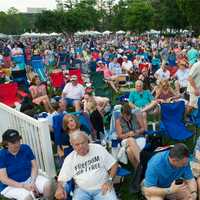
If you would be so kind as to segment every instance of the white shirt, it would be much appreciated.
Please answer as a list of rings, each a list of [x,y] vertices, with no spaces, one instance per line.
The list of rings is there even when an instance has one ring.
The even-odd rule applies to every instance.
[[[84,87],[80,84],[79,83],[76,85],[75,86],[70,82],[71,83],[67,83],[64,88],[63,90],[63,94],[64,93],[66,94],[65,98],[69,98],[77,100],[79,100],[83,97],[84,93]]]
[[[106,149],[100,145],[96,144],[89,144],[89,153],[84,156],[82,156],[78,155],[76,151],[74,151],[68,155],[65,159],[62,167],[58,177],[58,181],[66,182],[72,178],[74,179],[76,184],[81,188],[84,190],[95,190],[100,189],[103,184],[108,180],[108,172],[111,168],[116,162],[116,161],[112,156],[112,155],[108,153]]]
[[[133,65],[131,61],[129,59],[127,62],[123,62],[122,64],[122,68],[126,70],[129,70],[133,68]]]
[[[193,80],[195,83],[197,88],[200,90],[200,61],[199,61],[194,64],[192,66],[190,70],[189,75]],[[193,87],[189,84],[188,83],[188,87],[187,89],[190,93],[194,93],[194,91]]]
[[[168,70],[164,71],[163,70],[161,67],[160,69],[159,69],[155,72],[155,76],[156,74],[158,76],[158,80],[168,80],[170,77],[170,72]]]
[[[180,85],[180,87],[187,87],[188,83],[188,79],[189,73],[190,70],[188,68],[183,70],[178,69],[175,75],[177,78]]]

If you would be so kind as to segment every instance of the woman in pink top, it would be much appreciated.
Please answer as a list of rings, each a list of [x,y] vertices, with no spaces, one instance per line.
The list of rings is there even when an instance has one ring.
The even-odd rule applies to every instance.
[[[110,71],[106,65],[104,65],[104,64],[100,59],[97,63],[97,66],[96,71],[99,72],[103,72],[105,80],[107,81],[117,94],[119,92],[115,85],[116,77],[117,76],[113,76],[111,71]]]
[[[38,76],[39,75],[35,75],[32,79],[30,88],[29,89],[31,93],[32,99],[33,99],[32,102],[38,105],[39,105],[43,104],[45,108],[45,110],[49,113],[50,113],[54,110],[53,109],[50,103],[49,98],[47,94],[46,86],[43,84],[41,84],[41,82]]]

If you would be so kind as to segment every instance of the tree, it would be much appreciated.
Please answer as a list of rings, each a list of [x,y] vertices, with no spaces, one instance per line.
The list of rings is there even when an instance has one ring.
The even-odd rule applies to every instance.
[[[141,0],[137,0],[139,1],[134,1],[131,3],[130,3],[127,11],[126,22],[127,29],[137,31],[135,32],[141,33],[145,31],[150,29],[152,25],[153,12],[153,8],[149,2],[150,1]]]
[[[122,0],[120,0],[117,4],[113,6],[112,17],[110,27],[112,29],[109,29],[115,31],[120,30],[126,30],[125,22],[126,18],[126,16],[128,9],[128,3],[126,1]]]
[[[186,27],[188,24],[186,19],[182,12],[179,8],[176,1],[166,0],[151,0],[152,7],[154,8],[153,24],[153,28],[160,30],[163,30],[167,28],[174,29],[180,29]]]
[[[200,11],[199,13],[200,5],[200,1],[198,0],[176,0],[177,4],[187,19],[189,23],[192,27],[192,29],[197,33],[195,34],[199,34],[200,32]]]

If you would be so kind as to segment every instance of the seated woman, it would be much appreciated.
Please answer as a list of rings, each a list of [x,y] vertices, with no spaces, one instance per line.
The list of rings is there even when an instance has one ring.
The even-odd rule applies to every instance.
[[[84,125],[80,125],[80,123],[78,119],[75,115],[67,114],[65,114],[63,120],[63,131],[62,133],[59,137],[55,136],[55,141],[57,145],[57,152],[59,157],[64,157],[70,153],[73,150],[69,141],[69,139],[70,135],[77,131],[77,130],[81,130],[86,132],[86,133],[90,134],[89,130]]]
[[[173,100],[175,100],[180,97],[180,96],[176,94],[172,87],[171,88],[170,84],[168,80],[163,80],[163,82],[162,80],[156,90],[156,94],[155,97],[157,102],[160,103],[169,102]]]
[[[91,99],[91,100],[87,102],[85,108],[88,114],[89,114],[90,120],[94,129],[95,129],[95,133],[96,137],[95,139],[97,138],[98,140],[103,139],[100,137],[104,136],[101,134],[104,134],[104,127],[103,118],[101,114],[100,113],[97,108],[97,104],[95,100],[96,99]]]
[[[45,108],[45,110],[49,113],[50,113],[54,110],[53,109],[50,103],[45,84],[41,84],[41,82],[38,75],[35,75],[32,79],[30,88],[29,89],[31,93],[32,98],[32,102],[38,105],[39,105],[43,104]]]
[[[52,197],[52,191],[53,193],[51,181],[45,177],[38,174],[38,169],[35,157],[31,149],[28,145],[24,144],[20,144],[21,137],[17,131],[13,129],[8,129],[3,133],[2,140],[4,149],[0,150],[0,193],[7,198],[21,200],[32,200],[39,196],[39,195],[43,194],[44,198],[48,198]]]
[[[158,105],[158,104],[162,103],[166,103],[176,100],[178,100],[180,97],[179,93],[178,96],[170,85],[169,81],[167,80],[162,80],[159,85],[160,86],[156,86],[155,91],[155,100],[150,104],[145,107],[142,111],[143,112],[147,112],[147,111],[152,109]]]
[[[127,103],[126,103],[122,106],[121,111],[121,115],[118,119],[117,118],[115,123],[116,127],[116,130],[118,138],[119,139],[125,142],[127,147],[127,151],[128,157],[131,163],[136,170],[140,160],[139,159],[140,152],[142,147],[140,147],[137,143],[137,139],[135,138],[142,136],[145,130],[144,123],[142,115],[138,112],[137,114],[132,114],[130,105]]]

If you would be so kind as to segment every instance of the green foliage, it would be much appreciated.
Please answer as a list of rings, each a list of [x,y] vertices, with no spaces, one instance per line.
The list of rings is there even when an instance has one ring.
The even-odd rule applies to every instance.
[[[153,23],[153,27],[156,29],[162,30],[168,28],[174,29],[178,29],[186,27],[188,24],[186,19],[182,12],[180,10],[178,6],[176,1],[166,0],[151,0],[151,3],[154,9]]]
[[[140,33],[153,28],[161,31],[167,28],[174,29],[188,29],[190,26],[196,33],[200,33],[200,14],[199,10],[200,6],[200,1],[196,0],[117,0],[63,0],[64,7],[53,11],[45,11],[40,14],[23,14],[18,12],[18,10],[13,7],[10,8],[7,13],[3,12],[0,12],[0,25],[1,29],[0,32],[8,34],[20,34],[26,31],[53,32],[72,33],[79,31],[89,30],[93,29],[101,31],[107,30],[116,31],[120,29],[134,31]],[[59,0],[56,1],[59,5]]]
[[[128,12],[126,18],[126,22],[128,30],[132,30],[136,31],[140,33],[150,29],[152,24],[153,13],[154,11],[152,5],[148,2],[150,1],[141,0],[139,1],[134,1],[129,5]]]
[[[200,1],[196,0],[176,0],[178,6],[183,13],[187,19],[189,23],[189,25],[191,25],[193,30],[197,33],[200,33],[200,11],[199,13],[200,7]]]

